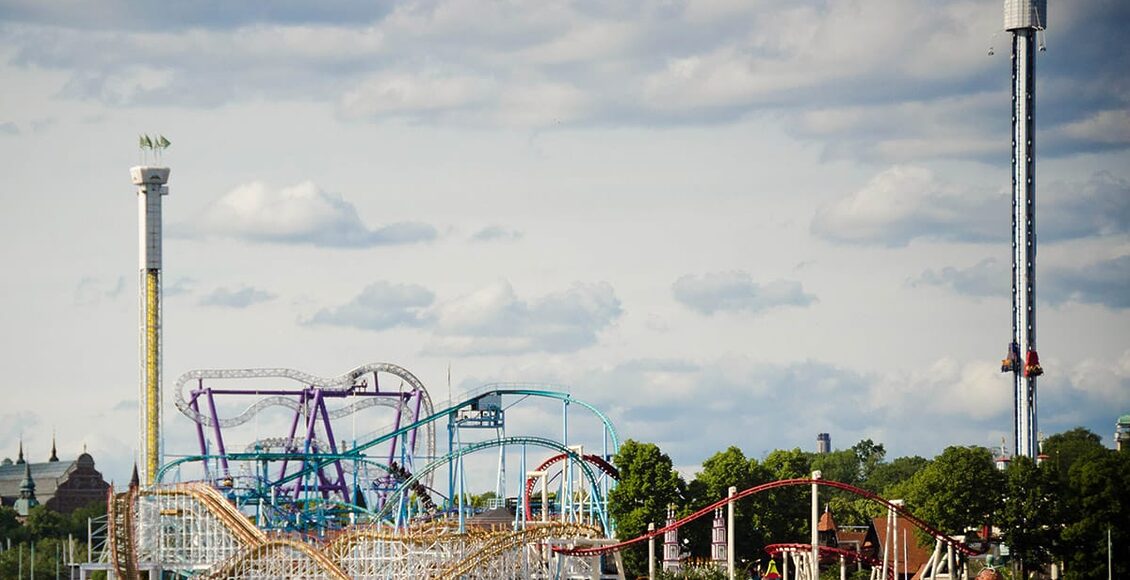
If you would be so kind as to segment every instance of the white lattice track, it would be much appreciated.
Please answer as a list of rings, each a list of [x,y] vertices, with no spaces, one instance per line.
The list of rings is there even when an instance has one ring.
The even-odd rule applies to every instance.
[[[317,541],[302,536],[267,535],[214,489],[205,485],[181,485],[125,492],[114,497],[115,517],[111,517],[112,561],[118,578],[134,579],[153,569],[182,576],[244,580],[276,578],[376,579],[401,580],[433,578],[489,578],[493,579],[556,578],[593,578],[597,559],[559,556],[550,547],[554,545],[591,545],[602,541],[600,530],[592,526],[559,522],[532,524],[525,530],[476,531],[460,534],[441,521],[401,532],[389,528],[357,527]]]

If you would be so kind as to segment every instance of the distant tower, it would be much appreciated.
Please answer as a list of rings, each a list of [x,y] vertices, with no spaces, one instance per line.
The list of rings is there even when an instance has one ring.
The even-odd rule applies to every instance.
[[[1046,27],[1046,0],[1004,0],[1004,29],[1012,33],[1012,174],[1013,206],[1012,225],[1013,271],[1012,286],[1013,308],[1013,338],[1006,357],[1002,362],[1002,372],[1012,372],[1014,381],[1014,448],[1017,455],[1034,458],[1037,454],[1037,376],[1043,373],[1036,350],[1035,274],[1036,244],[1034,114],[1036,34]]]
[[[1116,450],[1121,451],[1130,449],[1130,414],[1120,416],[1116,424],[1115,435],[1115,442]]]
[[[831,439],[829,433],[819,433],[817,436],[817,454],[823,454],[830,453],[831,449]]]
[[[1007,471],[1010,462],[1010,458],[1007,452],[1004,436],[1001,440],[1000,452],[1001,453],[994,458],[995,465],[999,471]]]
[[[133,184],[137,186],[139,217],[139,232],[140,344],[140,427],[139,464],[141,468],[141,481],[147,485],[152,485],[161,462],[160,435],[161,384],[161,325],[162,209],[162,197],[168,194],[167,182],[171,170],[166,167],[138,166],[130,169]]]

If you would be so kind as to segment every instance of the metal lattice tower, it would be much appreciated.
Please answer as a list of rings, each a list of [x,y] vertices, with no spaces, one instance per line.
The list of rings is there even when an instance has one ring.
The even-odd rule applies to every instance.
[[[1036,34],[1046,26],[1046,0],[1004,0],[1004,29],[1012,34],[1012,189],[1013,193],[1012,238],[1013,277],[1012,282],[1013,338],[1001,370],[1013,373],[1014,391],[1014,448],[1017,456],[1036,457],[1039,451],[1037,445],[1037,378],[1042,372],[1036,348],[1035,273],[1036,250],[1035,163],[1035,120],[1034,111]]]

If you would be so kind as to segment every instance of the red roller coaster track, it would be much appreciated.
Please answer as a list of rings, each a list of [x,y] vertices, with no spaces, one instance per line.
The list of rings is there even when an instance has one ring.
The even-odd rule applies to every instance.
[[[732,497],[722,499],[670,524],[635,538],[615,544],[597,547],[568,549],[563,547],[555,547],[554,551],[567,555],[588,556],[611,553],[679,528],[731,502],[766,491],[788,487],[814,484],[844,490],[884,506],[894,511],[931,536],[952,546],[964,555],[975,555],[980,553],[962,542],[944,534],[912,514],[907,510],[886,500],[871,492],[843,483],[821,479],[797,478],[781,480],[755,486],[739,492]]]
[[[614,466],[598,455],[592,454],[586,454],[582,456],[585,461],[595,466],[602,472],[614,479],[619,481],[619,472]],[[533,488],[536,482],[536,478],[527,478],[525,485],[525,515],[527,520],[532,520],[532,509],[529,500],[533,492]],[[544,471],[550,466],[565,459],[566,453],[560,453],[549,458],[542,463],[535,471]]]
[[[853,550],[849,550],[818,545],[820,556],[831,555],[842,556],[849,560],[855,561],[857,560],[865,564],[873,566],[881,566],[882,562],[874,557],[867,556]],[[793,551],[811,553],[811,545],[798,543],[782,543],[780,544],[773,544],[765,546],[765,552],[771,556],[776,556],[783,552]]]

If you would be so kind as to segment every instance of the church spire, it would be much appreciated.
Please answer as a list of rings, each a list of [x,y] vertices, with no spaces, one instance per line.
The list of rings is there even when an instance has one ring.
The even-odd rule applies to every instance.
[[[57,456],[55,436],[53,432],[52,441],[51,455],[48,461],[51,462],[58,462],[59,460]]]
[[[35,488],[35,484],[32,478],[29,463],[24,463],[25,467],[25,474],[23,479],[20,484],[20,498],[25,499],[35,499],[34,492]]]
[[[31,475],[30,464],[25,462],[25,473],[24,478],[20,485],[20,493],[19,497],[14,503],[13,507],[20,516],[26,517],[29,513],[31,508],[40,505],[34,494],[35,484]]]
[[[21,435],[19,442],[19,446],[18,457],[16,463],[17,465],[21,464],[25,464],[24,453],[23,455],[22,439]]]

